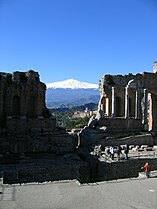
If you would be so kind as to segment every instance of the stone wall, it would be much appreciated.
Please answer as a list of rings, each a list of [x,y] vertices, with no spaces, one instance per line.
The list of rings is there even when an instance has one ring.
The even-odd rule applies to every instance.
[[[76,179],[82,183],[85,183],[103,181],[117,179],[129,178],[134,177],[138,177],[140,172],[142,171],[141,168],[148,161],[151,167],[151,171],[157,170],[157,158],[149,158],[126,160],[115,162],[108,162],[102,161],[96,156],[86,155],[82,156],[83,160],[67,160],[69,161],[63,160],[55,161],[48,164],[45,162],[39,164],[35,163],[28,164],[22,163],[18,164],[1,166],[1,171],[3,174],[3,179],[4,183],[10,183],[8,184],[17,183],[42,182],[47,181],[54,181],[63,180]]]
[[[94,156],[90,155],[87,157],[86,155],[86,160],[89,164],[91,172],[90,179],[91,182],[102,181],[117,179],[129,178],[133,177],[137,177],[139,176],[139,172],[142,172],[141,167],[147,162],[149,163],[151,167],[151,171],[156,170],[157,170],[157,158],[143,158],[137,159],[125,160],[113,162],[108,162],[100,160],[98,156]]]
[[[56,126],[56,119],[54,118],[46,118],[42,117],[30,118],[24,118],[26,117],[21,118],[15,117],[17,118],[8,117],[6,120],[6,125],[8,130],[14,132],[25,132],[29,130],[32,131],[38,131],[36,132],[45,131],[50,131],[55,130]]]
[[[100,92],[100,98],[98,108],[98,112],[101,112],[101,117],[105,117],[114,118],[120,117],[125,118],[127,121],[130,120],[132,124],[132,118],[140,120],[140,123],[136,123],[135,129],[141,129],[141,125],[143,130],[148,130],[157,131],[157,78],[156,67],[157,65],[155,60],[154,65],[154,73],[148,72],[139,73],[135,75],[131,74],[125,75],[110,75],[108,74],[103,76],[100,80],[99,88]],[[124,123],[120,123],[123,121],[119,121],[118,128],[123,127]],[[117,125],[113,128],[117,129]],[[115,124],[113,121],[113,125]]]
[[[95,121],[97,126],[92,128],[93,127],[88,126],[81,130],[79,134],[80,143],[80,147],[84,147],[89,148],[93,147],[95,145],[102,145],[102,147],[107,146],[114,146],[123,144],[136,145],[143,145],[143,144],[152,146],[157,144],[157,137],[152,135],[151,133],[141,132],[141,129],[133,129],[133,125],[132,128],[128,129],[125,125],[127,121],[122,119],[109,119],[103,118],[98,121],[99,122]],[[118,126],[111,126],[113,120],[114,124]],[[140,122],[137,120],[133,120],[133,122]],[[121,120],[121,127],[118,125]],[[124,122],[124,127],[122,123],[122,122]],[[133,124],[136,125],[136,123]],[[108,127],[110,128],[105,128]]]
[[[34,128],[48,128],[54,131],[55,127],[55,120],[51,119],[51,116],[45,104],[45,97],[46,85],[40,81],[38,73],[31,70],[27,72],[20,72],[16,71],[11,74],[9,73],[0,73],[0,131],[6,130],[9,131],[23,131],[30,130]]]
[[[115,137],[117,136],[113,137],[108,137],[104,139],[100,140],[99,139],[99,143],[103,146],[101,147],[110,146],[115,146],[127,144],[130,145],[148,145],[150,146],[157,145],[157,139],[156,137],[152,137],[151,133],[146,135],[138,135],[126,137],[120,138]]]
[[[108,180],[124,178],[137,177],[138,177],[139,173],[140,172],[142,171],[141,168],[146,162],[149,162],[152,171],[155,170],[157,170],[157,158],[151,159],[147,158],[149,159],[137,159],[125,161],[115,162],[110,163],[102,162],[98,163],[98,174],[97,178],[99,178],[99,180]]]
[[[107,130],[121,130],[119,131],[128,130],[137,130],[135,131],[139,130],[139,131],[143,130],[143,125],[141,124],[141,120],[132,118],[128,119],[128,120],[124,118],[111,118],[103,117],[105,118],[100,118],[98,121],[97,125],[100,126],[105,126],[109,129]]]
[[[87,163],[82,161],[73,161],[69,162],[61,160],[59,161],[61,162],[51,163],[51,165],[35,165],[37,164],[26,165],[28,164],[9,166],[3,166],[3,182],[4,184],[23,183],[38,182],[38,183],[47,181],[51,181],[68,180],[77,179],[85,183],[89,182],[90,175],[89,167]]]
[[[36,133],[30,132],[24,134],[18,133],[7,133],[2,135],[1,133],[0,138],[0,145],[1,143],[0,149],[0,153],[4,155],[7,153],[13,154],[24,153],[52,153],[60,155],[62,155],[66,153],[74,152],[78,143],[77,139],[72,137],[72,136],[65,132],[63,133],[57,132],[52,133],[48,132],[40,132]]]

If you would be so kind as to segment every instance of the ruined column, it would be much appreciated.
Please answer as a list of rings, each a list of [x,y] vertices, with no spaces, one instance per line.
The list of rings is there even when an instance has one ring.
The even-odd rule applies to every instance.
[[[125,87],[125,118],[129,118],[129,98],[128,91],[128,87]]]
[[[104,104],[101,104],[100,108],[103,113],[104,113]]]
[[[148,121],[147,120],[147,112],[148,106],[147,108],[148,94],[147,89],[144,89],[144,125],[146,125]]]
[[[113,119],[115,116],[115,90],[113,86],[112,88],[112,114],[111,115]]]
[[[140,119],[140,94],[139,90],[140,89],[136,90],[136,98],[135,103],[136,101],[135,106],[135,119]]]
[[[157,95],[156,95],[152,93],[150,94],[148,94],[149,104],[150,102],[149,111],[149,125],[148,123],[149,127],[149,130],[152,130],[153,132],[157,132]]]
[[[151,92],[149,95],[149,120],[148,118],[149,122],[148,125],[149,123],[149,128],[148,129],[149,131],[153,130],[153,115],[154,111],[153,106],[153,96]]]

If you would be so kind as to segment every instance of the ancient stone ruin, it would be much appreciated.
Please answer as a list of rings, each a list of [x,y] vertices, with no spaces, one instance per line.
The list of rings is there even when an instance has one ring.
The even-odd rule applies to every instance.
[[[77,139],[63,129],[56,126],[56,120],[50,113],[45,104],[45,97],[46,85],[40,81],[38,73],[31,70],[26,72],[0,73],[0,176],[2,173],[3,179],[3,183],[19,183],[51,181],[55,180],[70,179],[76,178],[76,175],[79,175],[88,181],[89,177],[89,168],[88,163],[82,161],[76,153]]]
[[[27,72],[19,72],[17,71],[11,74],[9,73],[0,73],[0,132],[5,130],[15,132],[22,132],[31,130],[51,130],[55,129],[56,122],[54,118],[51,118],[48,110],[45,105],[45,95],[46,85],[40,81],[38,73],[31,70]]]
[[[154,63],[153,73],[149,72],[145,72],[134,75],[133,74],[123,75],[106,75],[101,78],[100,83],[100,94],[101,94],[98,108],[98,112],[99,124],[106,125],[109,129],[113,129],[115,130],[119,129],[124,130],[142,130],[157,131],[157,60]]]
[[[45,93],[46,87],[44,83],[40,82],[39,74],[31,70],[27,72],[0,73],[0,174],[2,170],[5,183],[11,183],[38,182],[71,179],[77,179],[81,182],[89,182],[131,177],[137,177],[141,167],[146,160],[150,162],[153,170],[157,169],[157,150],[154,145],[157,145],[157,139],[156,135],[157,131],[157,60],[154,64],[153,73],[149,72],[133,75],[134,74],[122,75],[106,75],[101,78],[100,83],[100,99],[96,116],[92,116],[87,126],[80,131],[68,132],[60,127],[56,127],[56,119],[52,117],[45,105]],[[147,148],[144,153],[144,157],[138,160],[139,152],[135,153],[132,150],[132,160],[123,161],[123,159],[117,162],[116,159],[110,160],[106,153],[106,146],[113,146],[124,145],[127,144],[134,148],[142,146]],[[153,152],[148,153],[147,150],[153,150]]]
[[[56,126],[56,120],[50,113],[45,104],[45,97],[46,85],[40,81],[38,73],[31,70],[27,72],[22,72],[4,73],[0,73],[0,153],[4,154],[9,153],[44,153],[63,154],[68,153],[74,151],[78,141],[71,136],[64,130],[59,131]]]
[[[122,137],[123,134],[134,135],[141,132],[149,133],[150,135],[145,135],[139,140],[135,137],[131,141],[126,143],[133,143],[140,144],[144,142],[146,138],[150,140],[146,141],[151,145],[156,142],[155,136],[157,131],[157,61],[155,61],[153,68],[153,73],[149,72],[144,72],[140,74],[132,75],[134,74],[122,75],[104,75],[100,80],[99,88],[100,90],[100,98],[96,117],[92,117],[89,122],[88,126],[86,127],[79,133],[80,145],[84,147],[92,146],[95,144],[100,144],[107,145],[111,144],[118,145],[120,136]]]
[[[156,152],[157,139],[156,135],[157,131],[157,61],[154,61],[153,72],[145,72],[134,75],[133,74],[123,75],[105,75],[101,78],[99,87],[100,91],[100,99],[96,116],[91,118],[89,121],[88,126],[84,127],[79,133],[80,149],[87,151],[83,151],[84,157],[89,164],[91,169],[90,181],[96,181],[114,179],[132,177],[137,177],[141,169],[141,165],[148,161],[151,165],[152,170],[157,169],[157,150]],[[130,160],[125,160],[123,153],[120,161],[119,162],[117,154],[115,154],[115,158],[112,160],[107,150],[112,146],[116,153],[116,149],[120,146],[125,148],[126,144],[130,146]],[[142,147],[147,147],[147,150],[144,151]]]

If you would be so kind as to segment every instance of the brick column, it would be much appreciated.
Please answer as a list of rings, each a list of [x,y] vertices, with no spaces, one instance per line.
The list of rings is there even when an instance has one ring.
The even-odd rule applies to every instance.
[[[104,113],[104,104],[101,104],[100,108],[103,113]]]
[[[128,91],[128,87],[125,87],[125,118],[129,118],[129,98]]]
[[[135,119],[140,119],[140,94],[139,90],[140,89],[136,90],[136,99],[135,102],[136,100],[135,107]]]
[[[148,122],[147,117],[147,112],[148,106],[147,108],[148,94],[147,89],[144,89],[144,126],[147,125]]]
[[[113,86],[112,88],[112,114],[111,112],[112,116],[111,114],[112,118],[115,118],[115,90]]]

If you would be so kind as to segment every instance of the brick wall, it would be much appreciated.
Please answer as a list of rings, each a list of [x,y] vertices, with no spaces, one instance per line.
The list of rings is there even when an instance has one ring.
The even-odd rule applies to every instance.
[[[142,130],[142,127],[141,120],[136,119],[132,118],[129,118],[129,120],[127,120],[124,118],[114,118],[116,119],[108,118],[100,118],[98,122],[98,125],[101,126],[105,126],[110,130]]]
[[[134,177],[138,177],[140,171],[141,172],[142,172],[141,167],[147,162],[149,162],[152,171],[155,170],[157,170],[157,158],[134,159],[125,161],[111,162],[110,163],[103,161],[98,161],[100,160],[96,157],[90,157],[89,156],[88,161],[90,164],[92,171],[92,177],[91,181],[101,181],[117,179],[129,178]]]
[[[3,183],[11,184],[16,183],[20,183],[39,182],[51,181],[68,180],[76,179],[80,180],[79,178],[81,175],[81,180],[84,181],[85,182],[89,182],[89,167],[87,163],[83,162],[74,161],[72,162],[52,163],[51,165],[47,166],[38,166],[34,164],[27,166],[29,165],[17,166],[3,167]]]

